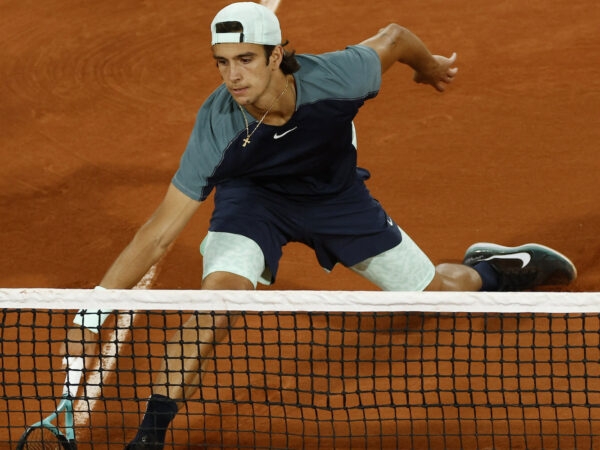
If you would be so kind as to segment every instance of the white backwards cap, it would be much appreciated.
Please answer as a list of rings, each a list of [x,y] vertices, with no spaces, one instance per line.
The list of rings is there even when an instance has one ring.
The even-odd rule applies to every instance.
[[[211,24],[212,40],[211,45],[222,43],[239,43],[243,42],[264,45],[278,45],[282,43],[281,31],[279,22],[276,16],[269,8],[254,2],[240,2],[231,4],[227,6],[217,13]],[[216,24],[223,22],[240,22],[244,31],[241,32],[218,33],[216,30]]]

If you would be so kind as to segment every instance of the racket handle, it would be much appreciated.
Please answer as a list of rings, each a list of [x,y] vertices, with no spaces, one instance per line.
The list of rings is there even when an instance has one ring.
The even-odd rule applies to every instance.
[[[72,398],[76,397],[80,382],[83,374],[84,358],[82,357],[65,357],[63,361],[66,367],[67,372],[62,394],[64,397],[68,397]]]

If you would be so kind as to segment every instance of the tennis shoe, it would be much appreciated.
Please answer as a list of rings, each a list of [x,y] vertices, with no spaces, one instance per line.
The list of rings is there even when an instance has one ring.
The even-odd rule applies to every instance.
[[[159,440],[156,436],[149,432],[145,432],[140,436],[133,441],[128,444],[125,450],[164,450],[164,442]]]
[[[576,267],[567,257],[552,249],[536,243],[530,243],[515,247],[507,247],[489,243],[476,243],[468,248],[463,259],[463,264],[472,267],[481,262],[487,261],[499,276],[499,291],[517,291],[528,290],[539,286],[556,285],[566,285],[576,279],[577,275]]]

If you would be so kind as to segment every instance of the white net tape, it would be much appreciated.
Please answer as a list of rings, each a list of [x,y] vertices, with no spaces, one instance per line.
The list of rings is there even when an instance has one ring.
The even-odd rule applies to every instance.
[[[181,310],[248,311],[336,311],[359,312],[411,311],[434,312],[482,312],[519,313],[523,312],[558,313],[600,313],[600,292],[579,293],[557,292],[510,292],[494,293],[472,292],[390,292],[368,291],[305,291],[301,290],[279,291],[215,291],[193,290],[109,290],[99,291],[79,289],[0,289],[0,308],[86,309],[91,310]]]

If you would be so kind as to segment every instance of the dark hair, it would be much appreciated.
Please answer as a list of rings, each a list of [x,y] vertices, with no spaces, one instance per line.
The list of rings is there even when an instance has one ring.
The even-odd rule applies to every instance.
[[[285,75],[292,74],[296,72],[300,69],[300,65],[295,56],[295,51],[288,51],[284,49],[283,54],[282,61],[280,65],[280,68]],[[269,59],[275,47],[271,45],[265,45],[264,47],[267,60]],[[284,48],[290,42],[286,40],[285,42],[281,44]]]
[[[280,68],[285,75],[293,74],[300,69],[300,65],[295,56],[295,51],[288,51],[284,49],[283,54],[282,61],[280,65]],[[222,22],[215,24],[216,33],[243,32],[243,27],[241,23],[237,21],[229,21],[227,22]],[[272,54],[276,46],[272,45],[263,45],[267,62]],[[289,42],[287,40],[281,44],[284,48]]]

